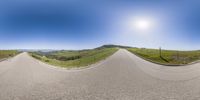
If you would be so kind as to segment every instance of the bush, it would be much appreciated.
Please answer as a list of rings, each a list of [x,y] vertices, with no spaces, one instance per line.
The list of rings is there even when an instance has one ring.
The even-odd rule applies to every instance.
[[[45,62],[49,62],[48,58],[47,60],[46,58]]]
[[[37,56],[33,54],[32,53],[32,57],[36,58],[37,59],[41,60],[41,57]]]
[[[57,60],[66,61],[71,60],[75,60],[81,58],[81,56],[73,56],[69,57],[61,56],[62,57],[58,57]]]

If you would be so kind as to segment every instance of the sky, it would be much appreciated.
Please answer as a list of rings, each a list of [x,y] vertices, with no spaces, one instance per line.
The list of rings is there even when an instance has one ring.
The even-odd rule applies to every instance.
[[[40,0],[0,0],[0,49],[81,49],[94,48],[106,44],[114,44],[131,46],[135,47],[156,48],[161,47],[165,49],[188,50],[200,50],[200,2],[197,0],[104,0]],[[140,25],[135,23],[142,20],[142,21],[150,23],[147,29],[142,29],[136,28]]]

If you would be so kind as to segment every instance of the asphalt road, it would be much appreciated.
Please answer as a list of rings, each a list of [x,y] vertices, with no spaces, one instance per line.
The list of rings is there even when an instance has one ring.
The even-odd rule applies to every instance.
[[[200,100],[200,64],[195,64],[187,66],[177,67],[170,67],[159,65],[154,64],[146,61],[136,56],[125,50],[121,49],[105,60],[88,68],[77,70],[67,70],[55,67],[48,65],[36,60],[28,55],[27,53],[23,53],[11,59],[1,62],[0,63],[0,100]]]

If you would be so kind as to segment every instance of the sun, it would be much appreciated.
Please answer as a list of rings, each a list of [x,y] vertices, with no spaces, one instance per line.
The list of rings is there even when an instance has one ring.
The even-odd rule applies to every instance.
[[[129,26],[130,28],[136,30],[134,31],[147,32],[153,29],[154,25],[153,20],[152,20],[148,18],[136,18],[134,19],[129,21]]]
[[[139,20],[136,20],[134,23],[134,27],[140,30],[148,30],[151,26],[151,22],[147,20],[143,19]]]

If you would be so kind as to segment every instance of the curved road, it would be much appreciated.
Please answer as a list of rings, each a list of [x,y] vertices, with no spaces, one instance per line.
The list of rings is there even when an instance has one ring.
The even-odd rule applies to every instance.
[[[200,100],[200,65],[199,63],[187,66],[177,67],[168,67],[151,63],[144,60],[136,56],[125,50],[121,49],[107,59],[95,65],[93,65],[89,68],[78,70],[64,70],[60,68],[56,68],[50,65],[45,64],[31,57],[26,53],[23,53],[11,59],[1,62],[0,63],[0,100]]]

